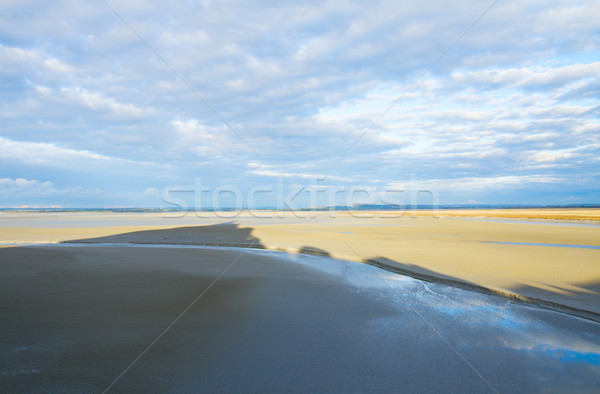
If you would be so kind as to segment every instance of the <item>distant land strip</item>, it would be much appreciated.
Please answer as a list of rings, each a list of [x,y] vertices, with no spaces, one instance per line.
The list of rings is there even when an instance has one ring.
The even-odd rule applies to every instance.
[[[469,206],[443,205],[439,207],[434,207],[430,205],[408,206],[372,205],[346,206],[307,208],[293,210],[289,209],[262,208],[258,209],[221,209],[217,210],[205,209],[143,208],[0,208],[0,220],[9,219],[5,214],[48,213],[154,213],[158,214],[173,213],[184,215],[191,215],[198,214],[219,216],[219,212],[227,212],[229,217],[233,213],[240,216],[252,216],[254,212],[266,213],[271,212],[288,216],[292,215],[305,216],[312,212],[327,213],[331,215],[354,215],[359,216],[369,214],[379,215],[383,217],[442,217],[475,218],[528,219],[549,221],[567,221],[588,222],[592,224],[600,223],[600,205],[537,206]]]

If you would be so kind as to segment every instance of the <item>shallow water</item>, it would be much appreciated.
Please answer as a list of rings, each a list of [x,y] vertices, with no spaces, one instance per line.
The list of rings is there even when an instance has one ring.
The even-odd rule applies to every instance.
[[[572,227],[596,228],[600,227],[600,223],[588,221],[570,221],[558,219],[529,219],[507,218],[481,217],[482,218],[470,217],[451,217],[454,219],[472,221],[502,223],[537,225],[549,226]]]
[[[585,245],[565,244],[543,243],[536,243],[514,242],[490,241],[484,241],[484,243],[501,244],[517,245],[536,246],[558,247],[569,248],[597,249],[600,249],[600,246],[592,245]]]

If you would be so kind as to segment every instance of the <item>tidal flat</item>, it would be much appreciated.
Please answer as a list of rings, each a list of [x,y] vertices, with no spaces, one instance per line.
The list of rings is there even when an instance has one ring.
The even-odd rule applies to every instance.
[[[599,245],[597,226],[553,226],[536,223],[504,223],[444,218],[359,218],[355,217],[277,218],[166,218],[156,215],[68,215],[2,220],[0,258],[0,297],[3,320],[0,336],[0,389],[12,392],[46,391],[122,392],[141,391],[339,391],[349,392],[426,391],[593,391],[600,386],[600,325],[597,318],[598,249],[548,246],[542,244]],[[491,283],[505,284],[489,295],[475,287],[492,288]],[[548,303],[539,305],[524,297],[531,293]],[[523,242],[537,245],[495,244],[491,242]],[[411,276],[395,273],[395,269],[406,269]]]

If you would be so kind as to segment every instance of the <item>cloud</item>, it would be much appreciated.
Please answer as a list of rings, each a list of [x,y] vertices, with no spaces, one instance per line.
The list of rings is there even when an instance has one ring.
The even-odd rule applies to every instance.
[[[349,1],[311,1],[294,4],[216,2],[178,3],[123,1],[112,6],[144,38],[144,42],[102,2],[65,2],[5,2],[0,8],[0,119],[0,158],[6,179],[45,179],[61,186],[103,190],[106,201],[117,206],[120,198],[132,205],[146,191],[172,184],[190,184],[197,176],[212,183],[227,182],[249,191],[256,183],[279,177],[301,182],[324,176],[332,186],[358,184],[378,188],[413,175],[433,186],[452,181],[454,186],[480,194],[482,184],[499,192],[519,188],[525,197],[540,198],[527,191],[541,185],[556,192],[556,201],[566,201],[559,192],[565,183],[583,185],[571,193],[589,199],[597,195],[600,122],[597,99],[600,86],[598,3],[557,1],[535,4],[510,0],[496,3],[448,52],[444,52],[489,5],[478,2],[397,2],[379,0],[365,4]],[[462,200],[490,200],[486,195],[461,195]],[[236,130],[261,156],[257,156],[223,120]],[[57,203],[67,206],[76,200],[66,197]]]
[[[284,178],[291,178],[306,179],[315,181],[320,180],[351,182],[352,178],[329,175],[318,173],[288,172],[285,168],[287,166],[280,167],[273,165],[268,165],[252,162],[248,164],[249,172],[259,176],[277,178],[277,177]]]
[[[552,163],[554,162],[572,158],[572,157],[577,156],[571,151],[537,151],[532,156],[532,160],[536,162],[548,163],[548,162]]]
[[[28,163],[33,164],[56,166],[70,165],[74,161],[78,161],[82,160],[89,161],[103,161],[112,160],[112,158],[85,150],[78,150],[59,147],[53,144],[37,142],[30,142],[14,141],[6,138],[0,137],[0,159],[24,161]]]
[[[563,179],[541,175],[511,175],[509,176],[481,177],[455,178],[453,179],[440,179],[412,180],[404,182],[392,182],[387,185],[387,189],[410,190],[416,190],[457,191],[462,191],[486,189],[500,189],[508,187],[512,188],[517,187],[528,187],[532,184],[551,184],[563,182]]]
[[[541,88],[550,89],[563,87],[581,80],[594,79],[600,72],[600,62],[594,62],[585,64],[574,64],[561,67],[539,66],[532,66],[528,67],[490,70],[482,70],[453,73],[450,78],[450,83],[457,87],[463,86],[470,87],[476,85],[480,88],[495,89],[520,88],[537,89]]]
[[[152,197],[156,197],[161,196],[162,191],[159,189],[155,187],[148,187],[143,193],[144,196]]]
[[[36,142],[14,141],[0,136],[0,160],[23,162],[29,165],[34,165],[46,167],[71,168],[74,166],[81,166],[82,168],[99,164],[112,165],[134,164],[155,166],[153,163],[141,162],[118,158],[100,154],[86,150],[80,150],[61,147],[51,143]]]
[[[59,92],[60,98],[64,99],[70,104],[74,106],[81,106],[92,111],[105,112],[111,116],[123,119],[136,119],[141,118],[150,114],[151,109],[144,109],[130,103],[121,103],[112,98],[103,96],[103,95],[78,88],[62,87]],[[53,94],[48,90],[42,90],[47,94]]]
[[[5,197],[16,198],[31,197],[40,198],[55,197],[59,196],[72,195],[78,196],[85,193],[81,187],[75,187],[63,189],[57,188],[51,181],[42,181],[19,178],[15,179],[7,178],[0,178],[0,198],[7,198]]]

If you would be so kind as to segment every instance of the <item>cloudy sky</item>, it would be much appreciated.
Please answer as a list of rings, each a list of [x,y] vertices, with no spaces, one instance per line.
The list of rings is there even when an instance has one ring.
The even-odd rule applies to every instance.
[[[329,204],[332,190],[339,190],[335,203],[344,203],[349,190],[362,189],[355,197],[408,203],[410,191],[432,190],[443,204],[472,203],[563,204],[600,203],[600,4],[596,1],[355,1],[254,2],[228,1],[51,1],[3,0],[0,4],[0,206],[129,207],[169,207],[162,197],[179,193],[184,200],[206,188],[201,204],[227,205],[227,188],[237,190],[245,205],[275,206],[278,193],[294,193],[297,206]]]

